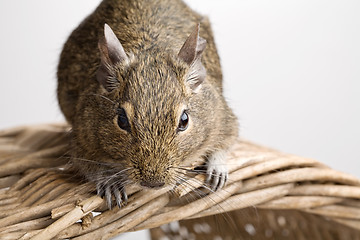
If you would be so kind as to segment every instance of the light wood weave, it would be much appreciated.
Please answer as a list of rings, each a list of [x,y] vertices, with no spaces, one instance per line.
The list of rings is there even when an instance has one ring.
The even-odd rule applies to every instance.
[[[200,187],[206,176],[198,175],[174,189],[142,190],[137,187],[129,187],[127,191],[129,198],[128,204],[120,209],[116,207],[107,211],[104,200],[94,194],[95,190],[94,185],[78,180],[67,168],[68,157],[69,126],[61,125],[46,125],[22,127],[0,131],[0,239],[62,239],[66,238],[85,239],[107,239],[125,232],[153,228],[151,236],[155,239],[165,236],[176,239],[212,239],[208,236],[219,239],[360,239],[360,180],[356,177],[333,170],[314,160],[286,154],[241,140],[235,145],[228,159],[230,174],[229,180],[225,188],[214,193],[208,193]],[[175,222],[181,220],[179,224]]]

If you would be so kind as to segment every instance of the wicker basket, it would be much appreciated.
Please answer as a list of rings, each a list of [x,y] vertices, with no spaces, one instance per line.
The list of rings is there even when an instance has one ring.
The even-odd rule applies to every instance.
[[[354,177],[331,169],[316,161],[282,153],[244,141],[239,140],[228,159],[230,171],[230,180],[225,188],[215,193],[207,193],[199,188],[205,179],[204,175],[198,175],[174,189],[142,190],[136,187],[128,187],[129,201],[125,207],[107,210],[104,200],[94,194],[95,187],[78,179],[66,167],[69,157],[67,153],[69,137],[67,133],[69,129],[67,125],[40,125],[0,131],[0,239],[62,239],[66,238],[85,239],[108,239],[121,233],[143,229],[151,229],[152,239],[347,239],[360,239],[360,180]]]

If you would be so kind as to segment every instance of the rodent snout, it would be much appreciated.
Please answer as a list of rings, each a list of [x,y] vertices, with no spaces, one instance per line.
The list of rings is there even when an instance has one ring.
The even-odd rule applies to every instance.
[[[147,181],[141,181],[140,184],[142,186],[150,188],[159,188],[165,185],[165,183],[163,182],[155,181],[151,182]]]

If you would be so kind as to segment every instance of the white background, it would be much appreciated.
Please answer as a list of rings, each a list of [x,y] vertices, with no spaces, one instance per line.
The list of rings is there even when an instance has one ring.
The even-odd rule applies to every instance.
[[[334,168],[360,177],[360,29],[360,1],[310,0],[295,1],[289,0],[235,0],[231,1],[199,0],[187,1],[190,6],[210,17],[221,58],[224,72],[226,97],[240,119],[242,137],[287,152],[316,159]],[[21,0],[13,1],[0,1],[0,27],[1,31],[0,52],[0,128],[21,125],[64,121],[56,101],[56,70],[59,53],[67,37],[80,21],[98,5],[99,0],[61,0],[56,1],[42,0]],[[126,235],[121,238],[130,238],[136,235]]]

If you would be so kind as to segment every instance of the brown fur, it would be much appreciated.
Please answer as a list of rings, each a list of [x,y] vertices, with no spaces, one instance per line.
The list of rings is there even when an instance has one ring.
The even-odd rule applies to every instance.
[[[191,10],[180,0],[104,0],[94,12],[75,29],[67,41],[62,52],[58,69],[58,97],[61,109],[73,128],[72,152],[74,165],[82,175],[104,187],[109,186],[113,189],[122,188],[125,183],[162,182],[169,186],[179,181],[176,177],[178,167],[182,166],[184,159],[211,155],[218,150],[226,151],[237,136],[237,121],[222,95],[222,75],[219,59],[208,20]],[[106,22],[113,30],[129,57],[129,63],[115,65],[113,73],[118,82],[114,90],[107,92],[95,78],[100,65],[98,42],[104,35],[103,30]],[[201,26],[200,36],[208,41],[202,56],[202,61],[207,73],[205,81],[201,85],[200,90],[196,93],[191,90],[187,82],[189,66],[176,55],[189,35],[199,22]],[[117,110],[119,106],[125,109],[132,129],[128,133],[117,126]],[[182,132],[176,131],[184,106],[188,111],[190,121],[188,129]]]

